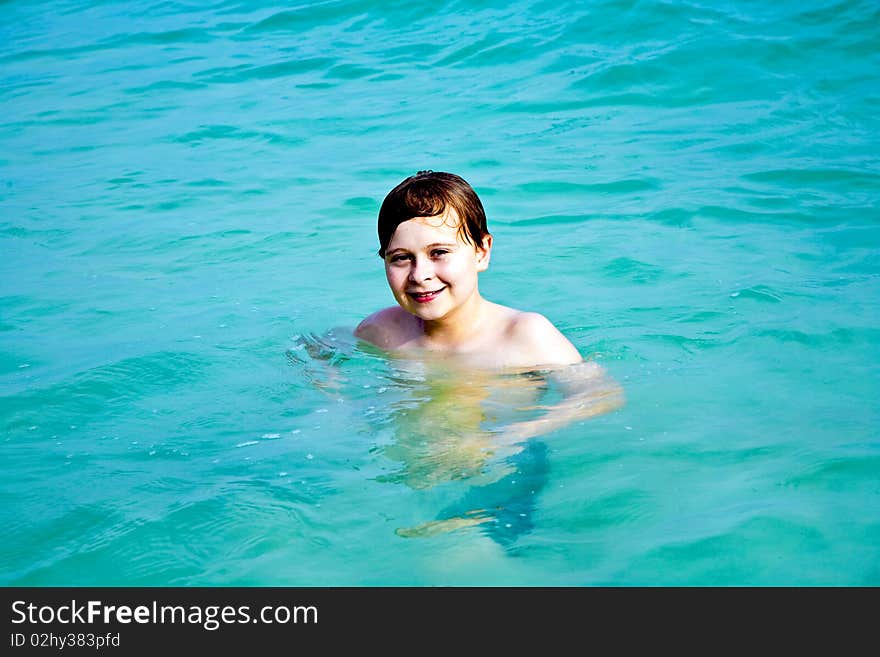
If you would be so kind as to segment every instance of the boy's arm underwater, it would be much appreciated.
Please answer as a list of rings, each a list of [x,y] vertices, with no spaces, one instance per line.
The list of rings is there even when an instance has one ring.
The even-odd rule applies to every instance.
[[[621,407],[624,402],[623,388],[605,373],[604,368],[592,361],[582,362],[571,365],[545,369],[547,375],[559,384],[565,397],[554,405],[537,407],[545,411],[543,415],[535,419],[513,423],[495,431],[497,438],[508,444],[520,443],[530,438],[545,434],[578,421],[613,411]]]
[[[623,392],[621,387],[609,377],[601,366],[594,362],[585,362],[576,348],[548,319],[537,313],[521,313],[516,321],[515,336],[513,342],[518,350],[517,359],[523,362],[540,363],[535,369],[546,372],[547,376],[558,384],[563,394],[563,400],[550,406],[539,407],[546,411],[543,416],[535,419],[511,424],[497,432],[504,443],[518,443],[530,438],[548,433],[571,423],[609,412],[623,406]]]

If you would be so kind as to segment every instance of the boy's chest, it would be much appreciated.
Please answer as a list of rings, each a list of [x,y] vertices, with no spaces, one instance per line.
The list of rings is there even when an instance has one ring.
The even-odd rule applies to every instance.
[[[422,349],[437,358],[447,359],[463,366],[489,370],[505,370],[531,367],[535,365],[522,345],[518,345],[515,341],[496,336],[492,339],[480,339],[471,341],[452,348],[434,345],[424,340],[414,341],[418,348]]]

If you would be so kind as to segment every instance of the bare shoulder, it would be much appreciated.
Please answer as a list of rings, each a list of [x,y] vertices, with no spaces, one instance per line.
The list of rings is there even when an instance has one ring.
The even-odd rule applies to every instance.
[[[524,358],[531,361],[535,365],[566,365],[582,362],[582,357],[572,343],[555,327],[551,321],[541,314],[533,312],[517,312],[513,316],[509,325],[508,334]]]
[[[365,318],[357,327],[354,333],[356,337],[384,349],[394,349],[413,338],[416,334],[416,319],[411,315],[398,306],[391,306],[378,311]]]

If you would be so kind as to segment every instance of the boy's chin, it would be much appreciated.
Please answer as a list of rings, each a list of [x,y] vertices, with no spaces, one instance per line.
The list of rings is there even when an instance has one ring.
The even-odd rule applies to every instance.
[[[447,313],[439,308],[420,307],[419,305],[410,303],[404,308],[411,314],[423,320],[430,321],[440,319]]]

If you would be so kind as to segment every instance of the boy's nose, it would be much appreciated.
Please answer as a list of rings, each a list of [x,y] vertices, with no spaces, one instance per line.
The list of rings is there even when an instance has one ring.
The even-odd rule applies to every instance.
[[[433,276],[433,267],[429,260],[416,257],[410,270],[409,278],[414,282],[418,282],[431,279]]]

